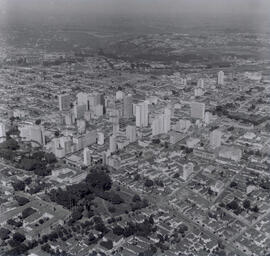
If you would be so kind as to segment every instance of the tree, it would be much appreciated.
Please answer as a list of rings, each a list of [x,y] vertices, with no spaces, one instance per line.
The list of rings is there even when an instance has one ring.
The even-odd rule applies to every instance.
[[[118,225],[113,228],[113,233],[118,236],[122,236],[124,231],[124,229]]]
[[[15,181],[13,184],[12,182],[12,185],[15,191],[23,191],[25,189],[25,185],[24,181],[18,180],[19,181]]]
[[[51,164],[52,163],[58,162],[57,161],[57,160],[54,154],[52,153],[45,153],[44,157],[45,157],[46,162]]]
[[[29,200],[27,198],[19,196],[15,196],[15,200],[18,202],[19,206],[22,206],[29,202]]]
[[[250,201],[246,199],[245,201],[244,199],[243,206],[245,209],[249,209],[251,205]]]
[[[17,141],[12,138],[8,138],[8,139],[0,144],[0,149],[1,149],[14,150],[12,151],[19,149],[19,145]]]
[[[36,212],[36,210],[30,207],[26,208],[22,211],[22,218],[24,219],[28,217]]]
[[[114,193],[116,192],[112,192],[111,194],[110,192],[110,199],[109,199],[112,204],[119,204],[124,203],[124,200],[119,196],[121,195]]]
[[[152,180],[148,179],[147,178],[144,184],[146,187],[150,187],[154,185],[154,182]]]
[[[18,232],[16,232],[15,234],[14,232],[13,239],[14,240],[20,243],[24,242],[25,238],[26,239],[24,235]]]
[[[184,224],[180,224],[178,228],[179,232],[182,234],[186,232],[187,230],[188,232],[188,227]]]
[[[227,204],[227,208],[233,210],[235,210],[239,208],[238,202],[235,200],[232,201]]]
[[[36,125],[40,125],[41,123],[41,119],[37,119],[35,122]]]
[[[257,205],[255,205],[252,209],[252,211],[256,213],[259,212],[259,209]]]
[[[89,174],[87,175],[86,179],[86,183],[90,188],[99,190],[103,191],[110,190],[112,185],[112,182],[110,176],[103,171],[100,171],[94,170]]]
[[[111,250],[113,247],[113,242],[110,240],[106,241],[104,241],[100,242],[100,245],[104,247],[108,250]]]
[[[141,201],[141,199],[139,195],[137,194],[135,194],[132,199],[132,202],[136,202]]]
[[[0,238],[3,240],[7,240],[9,238],[10,230],[9,230],[5,228],[0,228]]]

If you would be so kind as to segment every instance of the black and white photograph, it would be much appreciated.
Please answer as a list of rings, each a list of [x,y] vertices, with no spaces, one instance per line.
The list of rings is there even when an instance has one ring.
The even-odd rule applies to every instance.
[[[0,256],[270,256],[270,0],[0,0]]]

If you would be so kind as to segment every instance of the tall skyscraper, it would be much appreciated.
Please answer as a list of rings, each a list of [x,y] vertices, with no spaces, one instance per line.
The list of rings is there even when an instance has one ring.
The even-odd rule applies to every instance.
[[[172,112],[170,108],[166,107],[168,108],[165,108],[164,113],[164,118],[163,116],[164,122],[164,133],[168,133],[171,129],[171,112]]]
[[[122,90],[118,90],[116,93],[116,100],[122,100],[123,99],[125,94]]]
[[[116,137],[114,136],[110,136],[109,143],[109,147],[110,153],[112,153],[116,151]]]
[[[19,127],[20,135],[23,140],[32,142],[32,146],[36,147],[36,146],[45,144],[45,140],[44,129],[42,126],[32,125],[29,125],[25,126]]]
[[[148,125],[148,104],[147,102],[143,102],[136,105],[136,126],[139,127],[147,127]]]
[[[83,161],[85,166],[87,166],[91,165],[91,152],[88,148],[84,148],[83,155]]]
[[[119,130],[119,117],[115,116],[117,117],[113,118],[113,135],[116,136],[118,134]]]
[[[104,133],[102,132],[98,132],[97,135],[98,136],[97,143],[99,145],[103,145],[104,143]]]
[[[218,85],[224,85],[224,72],[223,71],[219,71],[218,74]]]
[[[86,110],[86,105],[75,105],[74,108],[74,117],[77,119],[82,119],[84,118],[84,114]]]
[[[4,142],[6,139],[6,130],[5,125],[6,124],[0,123],[0,143]]]
[[[210,133],[210,146],[214,149],[221,146],[221,142],[222,132],[219,130],[217,129],[215,130]]]
[[[152,124],[152,134],[153,136],[164,133],[168,133],[171,129],[171,109],[167,107],[166,109],[165,107],[164,114],[163,114],[158,115],[153,121]]]
[[[198,87],[202,89],[204,88],[204,80],[205,79],[201,78],[197,81],[197,87]]]
[[[128,139],[130,143],[132,143],[136,141],[136,126],[132,125],[128,125],[126,128],[126,136]]]
[[[64,95],[58,95],[59,105],[59,110],[62,111],[69,110],[71,107],[72,102],[72,98],[71,96],[67,94],[62,94]]]
[[[128,94],[130,95],[124,96],[123,105],[123,109],[124,117],[129,118],[133,116],[133,107],[132,102],[133,100],[132,95]]]
[[[204,103],[196,102],[192,102],[191,105],[191,117],[193,118],[200,119],[204,119],[205,111],[205,105]]]
[[[160,114],[162,115],[157,116],[153,121],[151,126],[152,128],[152,135],[154,136],[164,133],[164,114]]]

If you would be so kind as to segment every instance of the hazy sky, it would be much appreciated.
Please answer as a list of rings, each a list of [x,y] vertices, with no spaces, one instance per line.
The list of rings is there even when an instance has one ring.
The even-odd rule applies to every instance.
[[[238,18],[245,17],[251,20],[261,19],[265,19],[270,16],[270,0],[0,0],[0,15],[9,21],[21,19],[21,20],[33,18],[52,17],[66,18],[70,15],[77,16],[97,15],[100,17],[117,16],[134,16],[139,15],[146,16],[160,16],[165,17],[187,15],[194,17],[213,17],[216,19],[227,15]]]

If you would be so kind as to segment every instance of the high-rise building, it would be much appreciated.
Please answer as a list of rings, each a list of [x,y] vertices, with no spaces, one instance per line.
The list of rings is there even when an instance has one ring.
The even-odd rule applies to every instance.
[[[6,129],[5,124],[1,123],[0,124],[0,143],[4,142],[6,139]]]
[[[152,121],[152,126],[151,124],[152,130],[152,135],[154,136],[164,133],[164,115],[162,114],[158,116]]]
[[[116,136],[118,134],[119,130],[119,118],[120,117],[116,116],[112,118],[113,128],[113,135]]]
[[[133,107],[132,102],[133,100],[132,95],[128,94],[130,95],[124,96],[123,105],[123,109],[124,117],[129,118],[133,116]]]
[[[183,165],[183,179],[186,181],[190,176],[193,172],[194,168],[194,167],[193,163],[189,162],[189,163]]]
[[[70,113],[65,114],[64,118],[65,120],[65,125],[71,126],[72,125],[75,123],[75,117],[73,112],[68,112]]]
[[[148,103],[146,102],[142,102],[136,105],[136,126],[139,127],[147,127],[148,125]]]
[[[98,136],[97,143],[99,145],[103,145],[104,143],[104,133],[100,132],[98,132],[97,135]]]
[[[78,133],[83,134],[85,133],[86,129],[86,121],[83,119],[79,119],[78,121],[77,119],[77,123],[76,121],[77,125]]]
[[[194,95],[195,97],[199,97],[203,95],[204,93],[202,89],[203,88],[195,88],[194,91]]]
[[[212,116],[213,115],[209,112],[206,112],[205,115],[204,121],[206,125],[210,124]]]
[[[93,110],[94,116],[99,117],[103,115],[104,113],[104,109],[103,105],[99,104],[95,106],[93,106]]]
[[[116,92],[116,100],[121,100],[124,98],[124,94],[125,95],[123,91],[119,90]]]
[[[164,113],[163,121],[164,123],[163,128],[164,126],[164,133],[168,133],[171,129],[171,114],[172,112],[170,108],[165,108]]]
[[[35,147],[41,145],[45,145],[45,140],[44,129],[42,126],[34,125],[29,125],[25,126],[19,127],[20,135],[23,141],[31,141],[32,146]]]
[[[191,124],[190,120],[185,119],[181,119],[174,125],[173,129],[178,132],[184,132],[188,130],[190,128]]]
[[[204,80],[205,79],[201,78],[197,81],[197,87],[198,87],[202,89],[204,88]]]
[[[223,71],[219,71],[218,74],[218,82],[217,80],[218,84],[219,85],[224,85],[224,72]]]
[[[71,107],[72,102],[72,98],[71,95],[65,94],[61,94],[63,95],[58,95],[59,105],[59,110],[62,111],[69,110]]]
[[[83,156],[84,165],[87,166],[91,165],[91,150],[86,147],[85,149],[84,147]]]
[[[205,104],[203,103],[198,102],[195,102],[191,103],[191,117],[193,118],[200,119],[204,119],[205,111]]]
[[[86,110],[86,105],[75,105],[74,108],[74,117],[77,119],[82,119],[84,118],[84,114]]]
[[[110,136],[109,143],[109,147],[110,153],[112,153],[116,151],[116,137],[114,136]]]
[[[214,149],[221,146],[221,142],[222,132],[219,130],[217,129],[215,130],[210,133],[210,146]]]
[[[105,111],[105,102],[104,95],[100,93],[96,92],[92,93],[85,93],[81,92],[77,94],[77,105],[85,105],[86,107],[86,111],[88,111],[94,107],[98,105],[102,105],[104,109],[102,110]]]
[[[88,95],[89,94],[82,92],[81,92],[76,95],[77,99],[77,104],[80,105],[86,105],[87,107]]]
[[[132,125],[128,125],[126,128],[126,136],[128,139],[130,143],[132,143],[136,141],[136,126]]]
[[[152,122],[152,134],[153,136],[164,133],[168,133],[170,131],[171,127],[171,109],[169,108],[165,108],[164,114],[161,114],[156,117]]]

